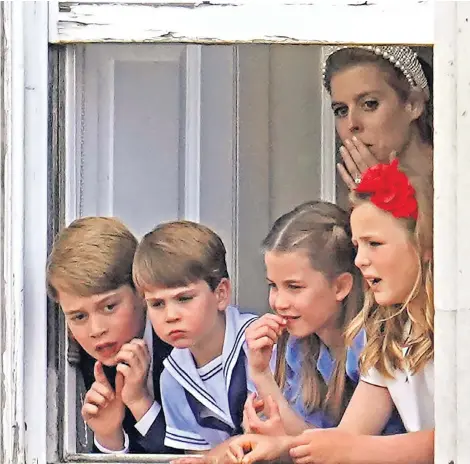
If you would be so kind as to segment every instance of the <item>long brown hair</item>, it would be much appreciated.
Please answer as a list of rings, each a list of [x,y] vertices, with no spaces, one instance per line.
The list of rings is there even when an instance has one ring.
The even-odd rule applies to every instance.
[[[412,374],[418,371],[434,356],[434,322],[432,249],[433,243],[433,197],[432,176],[418,175],[412,175],[408,173],[408,177],[416,192],[416,197],[418,204],[418,217],[416,221],[412,219],[395,219],[408,231],[410,239],[416,251],[419,262],[419,273],[413,288],[403,305],[393,306],[381,306],[376,303],[370,290],[366,290],[364,307],[360,314],[353,320],[347,331],[346,337],[350,342],[361,329],[365,328],[367,341],[361,356],[361,370],[364,374],[371,368],[376,368],[383,377],[393,378],[395,370],[409,369]],[[413,302],[418,295],[425,296],[420,319],[416,320],[408,310],[409,304]],[[354,208],[362,203],[370,201],[370,195],[353,193],[351,195],[351,201]],[[404,342],[404,332],[411,323],[410,335],[406,343],[407,350],[406,359],[403,354]],[[417,325],[420,330],[413,330],[413,325]]]
[[[351,234],[348,214],[337,206],[331,203],[319,201],[313,201],[302,204],[278,219],[263,242],[263,251],[290,252],[301,252],[307,255],[313,269],[322,273],[330,283],[342,273],[350,273],[353,277],[353,287],[348,296],[343,300],[338,322],[345,328],[358,313],[362,304],[362,288],[360,275],[354,264],[355,253],[351,240]],[[326,384],[316,368],[321,345],[319,337],[314,333],[300,340],[302,356],[307,361],[302,363],[302,399],[307,410],[324,409],[332,419],[339,421],[350,399],[352,393],[347,390],[346,365],[346,343],[337,359],[330,381]],[[285,388],[286,376],[286,346],[289,335],[285,331],[278,342],[275,378],[281,389]]]

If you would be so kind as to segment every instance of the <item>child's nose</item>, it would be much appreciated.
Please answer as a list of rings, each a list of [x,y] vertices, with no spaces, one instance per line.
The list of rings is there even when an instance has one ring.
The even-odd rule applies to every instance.
[[[357,253],[355,259],[355,264],[359,269],[362,268],[367,265],[370,264],[369,260],[366,255],[364,251],[359,248],[358,247]]]
[[[276,312],[279,312],[288,308],[289,306],[288,298],[286,296],[283,292],[277,292],[276,296],[274,297],[273,308]]]
[[[90,334],[92,338],[98,338],[103,335],[106,331],[106,327],[105,326],[99,318],[93,318],[92,317],[91,322]]]
[[[169,321],[173,321],[178,320],[180,316],[179,313],[179,309],[176,304],[170,304],[167,306],[166,315],[166,320]]]

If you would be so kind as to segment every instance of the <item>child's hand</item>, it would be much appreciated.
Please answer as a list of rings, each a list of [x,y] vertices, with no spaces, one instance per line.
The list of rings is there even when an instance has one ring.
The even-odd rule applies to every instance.
[[[291,443],[290,455],[295,464],[307,464],[311,463],[320,464],[337,464],[345,461],[351,450],[353,445],[353,436],[348,433],[335,428],[329,429],[313,429],[304,431],[302,434],[294,438]]]
[[[259,435],[247,434],[234,439],[230,443],[227,452],[227,457],[231,463],[238,464],[236,463],[249,464],[260,461],[269,461],[278,459],[286,453],[289,449],[292,437],[282,436],[271,437]]]
[[[122,399],[124,403],[131,411],[137,421],[141,419],[149,409],[153,402],[149,393],[146,385],[150,362],[150,355],[146,344],[144,340],[136,338],[122,346],[120,351],[116,356],[117,366],[116,370],[124,376],[124,385],[122,391]]]
[[[243,422],[245,432],[271,436],[276,436],[287,435],[280,414],[279,409],[277,404],[271,396],[268,396],[264,401],[256,398],[254,393],[248,397],[244,407]],[[258,414],[262,411],[266,419],[261,419]]]
[[[254,322],[247,328],[245,333],[248,350],[248,361],[251,376],[261,375],[270,372],[270,361],[272,356],[273,348],[285,327],[285,321],[281,316],[274,314],[266,314]]]
[[[86,395],[82,409],[82,417],[94,433],[98,443],[108,449],[117,451],[123,449],[124,445],[124,437],[122,428],[122,424],[124,417],[124,405],[121,396],[124,380],[121,374],[116,374],[116,388],[115,392],[105,376],[101,362],[97,361],[94,367],[94,373],[95,381]]]

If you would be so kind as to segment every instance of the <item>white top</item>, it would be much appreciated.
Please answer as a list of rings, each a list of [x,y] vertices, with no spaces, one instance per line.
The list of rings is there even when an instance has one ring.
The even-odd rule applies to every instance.
[[[216,421],[225,425],[225,429],[231,429],[235,427],[230,413],[229,402],[229,392],[234,393],[230,388],[232,381],[232,373],[241,353],[246,352],[245,330],[258,316],[240,313],[237,308],[230,306],[225,310],[226,320],[226,327],[222,355],[201,369],[197,368],[190,350],[174,348],[164,363],[165,368],[162,374],[160,382],[162,397],[162,404],[166,420],[166,428],[165,445],[174,448],[189,450],[208,450],[229,438],[231,434],[221,426],[200,425],[201,418],[207,420],[207,424]],[[187,393],[197,402],[200,415],[198,419],[188,400]],[[246,387],[248,391],[254,391],[254,387],[247,377]],[[245,358],[245,373],[247,363]]]
[[[373,367],[366,375],[361,377],[362,380],[370,384],[388,388],[389,392],[407,431],[412,432],[424,430],[434,429],[434,361],[432,360],[426,364],[424,368],[412,375],[409,371],[395,371],[393,379],[385,378]]]
[[[220,386],[225,384],[225,381],[223,373],[223,369],[222,356],[219,356],[204,366],[197,369],[198,374],[206,387],[206,391],[214,398],[216,403],[228,418],[231,415],[229,405],[228,397],[225,388],[220,388]]]
[[[153,369],[153,329],[150,321],[147,317],[143,338],[147,345],[150,356],[150,361],[147,379],[147,389],[152,398],[154,398],[153,377],[152,373]],[[155,400],[152,405],[142,418],[134,424],[134,426],[142,436],[145,436],[161,410],[161,405]],[[108,454],[127,454],[129,451],[129,439],[127,434],[123,431],[125,440],[123,449],[118,451],[113,451],[108,449],[103,446],[94,438],[95,445],[100,452]]]

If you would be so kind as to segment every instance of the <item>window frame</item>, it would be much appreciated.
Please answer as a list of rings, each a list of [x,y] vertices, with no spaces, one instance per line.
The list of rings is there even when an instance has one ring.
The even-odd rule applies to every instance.
[[[84,455],[62,456],[56,423],[60,400],[54,393],[62,384],[56,365],[51,363],[47,332],[47,305],[44,284],[44,264],[53,233],[58,227],[56,207],[48,200],[56,187],[54,173],[63,168],[56,148],[61,136],[48,121],[61,125],[51,112],[57,103],[50,84],[61,61],[47,58],[49,46],[55,44],[98,42],[275,43],[406,43],[416,45],[435,45],[434,56],[436,125],[440,128],[435,134],[435,247],[435,367],[436,462],[467,462],[470,456],[469,424],[470,402],[467,392],[470,385],[470,373],[466,343],[470,326],[470,263],[465,259],[470,215],[466,202],[470,189],[466,176],[470,169],[470,159],[466,154],[470,136],[466,120],[470,97],[467,87],[470,76],[465,47],[470,40],[470,5],[462,2],[407,1],[405,7],[398,2],[378,1],[373,4],[350,0],[327,5],[320,1],[273,0],[269,1],[270,15],[265,15],[262,23],[256,20],[269,6],[261,0],[213,0],[209,1],[162,0],[148,3],[70,2],[5,2],[0,5],[3,62],[1,88],[1,168],[2,182],[0,220],[2,230],[1,293],[2,308],[8,308],[8,318],[3,310],[0,321],[1,369],[3,377],[0,392],[2,405],[0,462],[36,464],[64,462],[168,462],[166,456],[100,456]],[[140,17],[148,15],[149,3],[155,21],[153,29],[121,28],[130,11]],[[327,27],[343,16],[346,20],[338,29]],[[325,164],[325,172],[334,177],[334,163]],[[112,21],[102,21],[105,9]],[[250,24],[250,28],[243,28],[237,24]],[[228,28],[228,17],[235,26]],[[198,29],[192,26],[197,21],[201,25]]]

